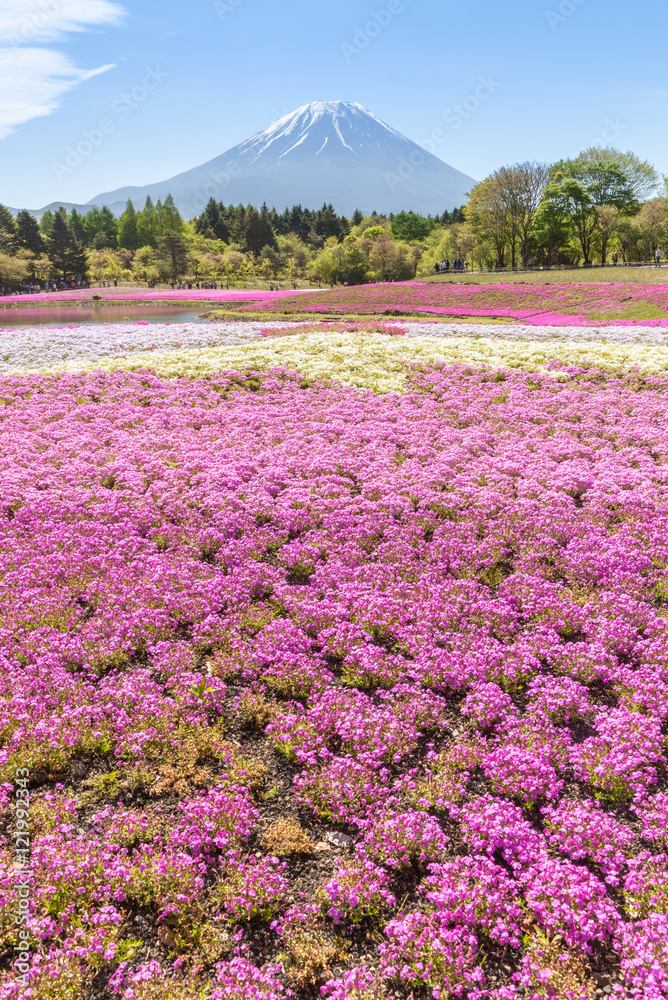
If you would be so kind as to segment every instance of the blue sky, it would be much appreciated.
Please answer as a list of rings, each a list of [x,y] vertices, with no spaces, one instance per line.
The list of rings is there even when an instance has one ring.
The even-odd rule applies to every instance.
[[[101,192],[125,185],[155,182],[209,160],[295,108],[312,100],[355,100],[453,166],[479,180],[501,164],[530,159],[555,160],[597,142],[631,149],[668,173],[667,133],[668,85],[664,71],[668,7],[657,3],[630,5],[619,0],[517,0],[511,5],[485,0],[377,0],[318,0],[310,4],[288,0],[135,0],[134,4],[104,0],[1,0],[0,11],[0,203],[34,209],[52,201],[85,202]]]

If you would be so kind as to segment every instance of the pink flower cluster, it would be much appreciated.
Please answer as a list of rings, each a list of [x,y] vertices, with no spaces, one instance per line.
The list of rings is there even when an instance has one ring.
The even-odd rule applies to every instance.
[[[3,836],[12,827],[16,768],[31,772],[31,989],[43,996],[58,978],[83,997],[97,988],[136,997],[208,995],[219,1000],[277,1000],[291,989],[289,954],[324,954],[312,988],[336,998],[512,997],[532,975],[537,955],[564,950],[564,965],[590,977],[615,973],[619,996],[657,998],[667,991],[666,920],[668,901],[666,734],[668,674],[668,439],[665,377],[577,368],[538,374],[435,367],[413,371],[407,393],[383,396],[334,385],[304,388],[299,372],[222,372],[200,380],[163,380],[151,372],[5,377],[0,380],[0,636],[0,771]],[[279,861],[261,845],[276,812],[284,807],[312,829],[311,853]],[[18,904],[10,848],[5,841],[0,889],[5,914]],[[0,967],[0,1000],[21,996],[8,961]],[[7,919],[0,926],[2,955],[17,947],[15,928]],[[241,705],[258,710],[255,730],[242,718]]]
[[[280,312],[298,318],[309,314],[399,316],[428,315],[457,318],[476,317],[485,319],[514,320],[528,325],[551,326],[598,326],[623,325],[665,327],[668,323],[668,285],[661,283],[573,283],[561,285],[550,283],[436,283],[412,281],[399,283],[367,285],[293,294],[281,292]],[[237,306],[241,312],[274,312],[271,294],[257,295],[257,301]],[[623,318],[630,304],[655,313],[653,318]]]

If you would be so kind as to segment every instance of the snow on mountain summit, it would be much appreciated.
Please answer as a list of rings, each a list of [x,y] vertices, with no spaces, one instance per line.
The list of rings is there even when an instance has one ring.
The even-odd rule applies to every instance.
[[[330,101],[309,103],[284,116],[240,145],[237,149],[252,152],[256,158],[268,152],[279,159],[306,143],[306,148],[299,150],[301,156],[313,154],[312,146],[317,145],[317,156],[331,140],[335,149],[338,145],[350,155],[356,156],[372,143],[382,147],[382,143],[393,140],[403,140],[401,134],[387,125],[357,102]]]
[[[149,194],[154,201],[171,193],[181,212],[189,218],[201,213],[210,197],[228,204],[263,204],[280,209],[299,203],[312,209],[331,202],[337,211],[350,215],[357,206],[365,211],[397,212],[404,209],[427,213],[439,213],[463,204],[474,181],[398,132],[357,102],[317,101],[303,105],[206,164],[159,183],[140,187],[128,187],[97,196],[88,204],[107,205],[119,212],[129,197],[139,209]]]

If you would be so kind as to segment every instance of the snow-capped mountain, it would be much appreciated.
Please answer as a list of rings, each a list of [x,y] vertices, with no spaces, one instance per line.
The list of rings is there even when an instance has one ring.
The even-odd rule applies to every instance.
[[[88,204],[105,205],[119,212],[130,197],[138,210],[149,194],[155,201],[171,193],[181,213],[187,218],[200,214],[210,197],[227,204],[249,203],[259,205],[264,202],[280,210],[297,203],[314,209],[329,201],[339,213],[350,215],[358,206],[362,211],[397,212],[405,209],[425,213],[439,213],[463,204],[474,180],[451,167],[376,117],[356,102],[312,102],[287,115],[211,161],[162,182],[141,187],[126,187],[99,195]]]

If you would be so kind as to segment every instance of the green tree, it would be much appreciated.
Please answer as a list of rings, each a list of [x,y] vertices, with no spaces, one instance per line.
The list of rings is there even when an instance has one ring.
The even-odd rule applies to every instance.
[[[572,176],[567,176],[552,183],[546,188],[545,195],[546,200],[552,203],[552,210],[555,215],[560,215],[567,219],[574,235],[578,239],[585,262],[590,260],[591,250],[598,222],[597,206],[585,186]]]
[[[182,233],[184,229],[184,223],[172,197],[170,192],[161,207],[161,212],[162,218],[161,220],[163,233],[171,232]]]
[[[500,168],[495,175],[499,189],[499,194],[512,234],[513,267],[515,265],[514,250],[518,245],[523,266],[527,266],[531,253],[532,230],[535,214],[541,202],[545,188],[550,178],[550,169],[547,164],[529,161]]]
[[[156,259],[156,250],[150,245],[146,245],[139,248],[136,252],[133,259],[133,273],[142,280],[150,280],[155,269]]]
[[[44,242],[36,218],[28,211],[24,209],[19,211],[16,220],[16,243],[18,247],[30,251],[38,256],[44,253]]]
[[[593,206],[610,205],[626,213],[636,211],[639,205],[632,180],[613,150],[593,147],[582,152],[574,159],[561,161],[553,166],[551,172],[551,180],[558,182],[565,179],[574,179],[587,194],[589,203]]]
[[[508,215],[496,174],[491,175],[472,188],[466,210],[467,225],[479,244],[489,247],[493,253],[495,264],[500,267],[505,267],[507,249],[511,248],[511,260],[514,264],[516,248],[516,238],[511,220]],[[461,256],[450,249],[444,254],[448,257]]]
[[[659,177],[654,167],[647,161],[642,161],[630,151],[623,152],[613,147],[600,147],[594,146],[582,151],[575,160],[565,162],[571,165],[567,172],[578,178],[587,188],[596,205],[610,204],[625,212],[637,211],[639,205],[654,194],[659,184]]]
[[[595,243],[601,257],[601,264],[605,265],[607,260],[608,249],[614,242],[618,228],[621,215],[620,210],[613,205],[602,205],[597,207],[597,226],[595,239]]]
[[[85,226],[85,218],[73,207],[68,217],[68,227],[75,241],[85,246],[87,243],[87,234]]]
[[[244,248],[256,257],[260,255],[265,246],[275,248],[276,241],[269,217],[267,206],[264,204],[259,212],[254,207],[249,206],[245,213],[244,239],[243,244]]]
[[[436,221],[432,218],[419,215],[412,211],[403,211],[394,216],[391,225],[391,233],[394,238],[410,242],[420,242],[428,236],[437,225]]]
[[[544,197],[536,212],[534,219],[534,237],[537,249],[544,255],[544,260],[548,267],[558,262],[559,255],[569,243],[570,235],[570,223],[565,204],[563,200]]]
[[[14,233],[15,227],[15,220],[10,210],[4,205],[0,204],[0,229],[4,229]]]
[[[155,207],[150,196],[147,196],[144,207],[138,214],[137,221],[137,236],[140,247],[154,247],[156,243],[156,226]]]
[[[223,204],[215,201],[214,197],[211,197],[202,214],[195,222],[196,232],[214,238],[228,242],[230,238],[230,229]]]
[[[78,275],[84,276],[88,270],[88,262],[86,252],[82,245],[74,238],[68,225],[66,210],[61,206],[54,215],[51,230],[46,240],[47,254],[54,272],[66,279]]]
[[[11,253],[15,250],[16,224],[13,216],[9,209],[0,204],[0,251],[7,253]]]
[[[368,248],[374,245],[371,241],[349,234],[340,244],[334,236],[327,239],[322,249],[318,254],[313,264],[312,269],[313,276],[328,283],[345,283],[352,285],[364,283],[368,278],[370,271]]]
[[[363,214],[359,208],[356,208],[353,213],[351,221],[353,225],[358,225],[362,222],[363,218]]]
[[[15,289],[27,280],[29,275],[29,271],[25,261],[14,255],[7,254],[0,251],[0,287],[6,291]]]
[[[42,215],[39,224],[40,231],[44,239],[46,240],[50,234],[53,226],[54,214],[51,210],[46,210]]]
[[[125,210],[118,221],[118,227],[117,244],[119,248],[123,248],[134,252],[140,246],[137,225],[137,213],[132,201],[128,199]]]
[[[86,236],[86,245],[91,247],[96,243],[100,249],[104,247],[117,247],[118,223],[110,209],[105,206],[100,209],[95,206],[91,208],[84,218],[84,225]],[[99,238],[99,234],[104,234],[104,240]]]
[[[633,226],[638,235],[638,241],[643,259],[648,260],[653,259],[656,250],[660,245],[668,243],[668,200],[664,198],[655,198],[645,203],[633,221]]]
[[[400,267],[400,257],[396,243],[390,236],[382,230],[377,234],[369,251],[369,263],[374,272],[376,279],[382,281],[393,280],[397,278]],[[367,237],[371,230],[367,230]]]
[[[179,233],[169,229],[158,241],[158,256],[166,265],[173,281],[177,281],[180,275],[184,274],[187,266],[188,250],[185,240]]]

